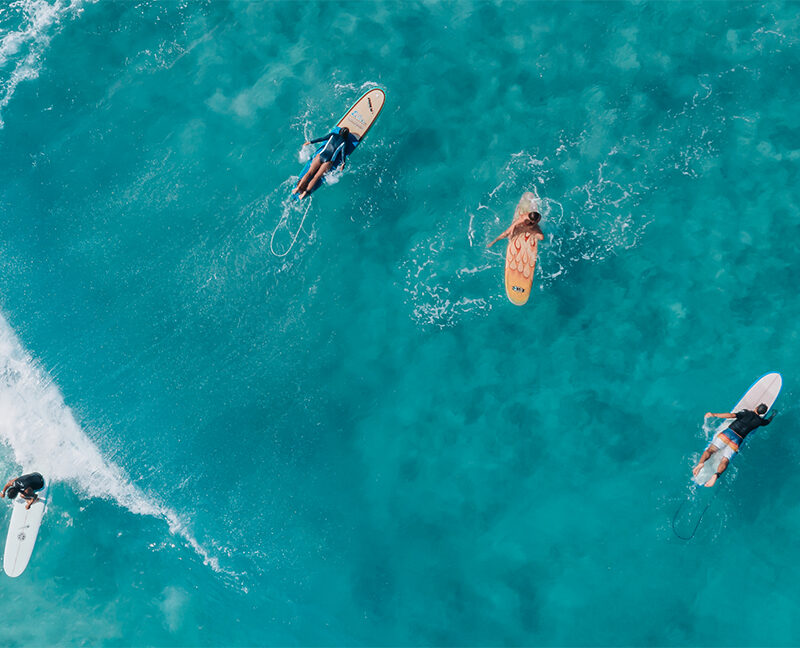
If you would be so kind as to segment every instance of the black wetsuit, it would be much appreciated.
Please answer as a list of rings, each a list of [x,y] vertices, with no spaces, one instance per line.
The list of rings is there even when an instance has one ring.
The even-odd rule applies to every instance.
[[[23,475],[15,480],[12,485],[12,488],[17,488],[22,495],[27,488],[31,488],[34,492],[42,489],[45,485],[43,477],[40,473],[35,472],[29,474]]]
[[[728,429],[733,432],[743,440],[751,432],[761,426],[765,426],[769,424],[774,416],[767,419],[762,417],[752,410],[743,410],[735,413],[735,419],[730,425]]]

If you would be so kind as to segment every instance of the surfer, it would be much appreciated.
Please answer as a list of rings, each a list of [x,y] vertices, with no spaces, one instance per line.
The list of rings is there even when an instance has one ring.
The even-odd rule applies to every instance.
[[[511,225],[502,233],[486,246],[488,248],[498,241],[504,238],[512,239],[521,234],[530,233],[534,239],[534,247],[537,247],[538,241],[543,240],[544,236],[539,224],[542,215],[532,207],[536,204],[532,201],[527,201],[528,209],[522,207],[523,200],[518,207]],[[534,194],[530,194],[532,198]]]
[[[350,130],[344,126],[336,132],[332,132],[322,137],[305,142],[304,145],[314,144],[327,140],[321,150],[314,158],[308,170],[300,180],[291,193],[298,194],[300,199],[304,198],[309,192],[313,190],[325,174],[331,169],[341,165],[344,169],[346,157],[354,150],[355,146],[350,140]]]
[[[35,472],[29,474],[23,475],[17,478],[13,478],[9,480],[0,493],[0,497],[7,497],[13,500],[18,494],[24,499],[28,501],[25,509],[30,509],[31,505],[39,499],[35,492],[44,488],[45,484],[43,477],[40,473]]]
[[[735,419],[728,427],[718,432],[693,469],[693,473],[696,477],[710,456],[718,451],[722,451],[722,458],[719,463],[716,473],[705,483],[705,487],[712,487],[720,476],[727,468],[730,460],[738,451],[740,446],[748,434],[759,427],[768,425],[774,419],[775,413],[768,419],[763,417],[768,410],[768,406],[762,403],[753,410],[745,409],[735,413],[715,413],[709,412],[705,414],[705,418],[712,417],[726,419]]]

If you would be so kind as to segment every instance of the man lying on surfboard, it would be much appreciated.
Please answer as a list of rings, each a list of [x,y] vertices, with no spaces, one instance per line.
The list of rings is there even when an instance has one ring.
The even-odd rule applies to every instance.
[[[727,467],[731,458],[738,452],[739,448],[748,434],[759,427],[768,425],[774,419],[775,413],[768,419],[763,416],[768,410],[768,405],[761,403],[753,410],[745,409],[735,413],[715,413],[709,412],[705,414],[705,418],[713,417],[727,419],[735,419],[728,427],[720,431],[714,438],[702,455],[699,462],[693,469],[693,473],[696,477],[706,462],[715,452],[722,451],[722,457],[715,473],[704,485],[711,488]]]
[[[344,169],[346,157],[355,149],[355,145],[350,138],[349,128],[343,127],[336,131],[315,139],[305,142],[305,145],[327,141],[320,151],[315,157],[308,170],[293,190],[292,194],[299,194],[299,199],[303,198],[314,189],[323,176],[331,169],[341,165]]]
[[[45,484],[43,477],[40,473],[35,472],[29,474],[23,475],[15,479],[10,479],[0,493],[0,497],[7,497],[13,500],[18,494],[24,499],[28,501],[25,509],[30,509],[31,505],[39,499],[35,492],[44,488]]]

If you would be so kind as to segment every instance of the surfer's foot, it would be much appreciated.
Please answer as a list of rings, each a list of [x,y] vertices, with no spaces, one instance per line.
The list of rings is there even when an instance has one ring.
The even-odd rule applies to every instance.
[[[705,484],[705,487],[713,487],[718,478],[718,474],[714,474]]]
[[[693,468],[693,472],[692,470],[694,476],[697,476],[698,474],[702,469],[704,465],[704,462],[700,462]]]
[[[293,188],[291,193],[293,194],[297,194],[298,192],[298,187],[294,187],[296,188]]]
[[[299,198],[302,199],[306,196],[308,192],[306,191],[302,191],[304,192],[300,193]]]

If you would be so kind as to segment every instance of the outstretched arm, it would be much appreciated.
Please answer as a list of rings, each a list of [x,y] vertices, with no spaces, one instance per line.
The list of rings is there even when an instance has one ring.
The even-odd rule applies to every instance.
[[[312,144],[321,142],[331,137],[330,133],[326,135],[325,136],[307,141],[305,144]]]
[[[487,245],[487,248],[491,247],[495,243],[501,239],[509,237],[515,225],[513,224],[497,237],[493,241]]]
[[[10,479],[3,488],[1,494],[0,492],[0,497],[5,497],[5,493],[8,488],[13,484],[14,480],[15,479]]]
[[[731,419],[736,418],[736,415],[733,413],[716,413],[708,412],[705,414],[705,418],[714,417],[718,418]]]

